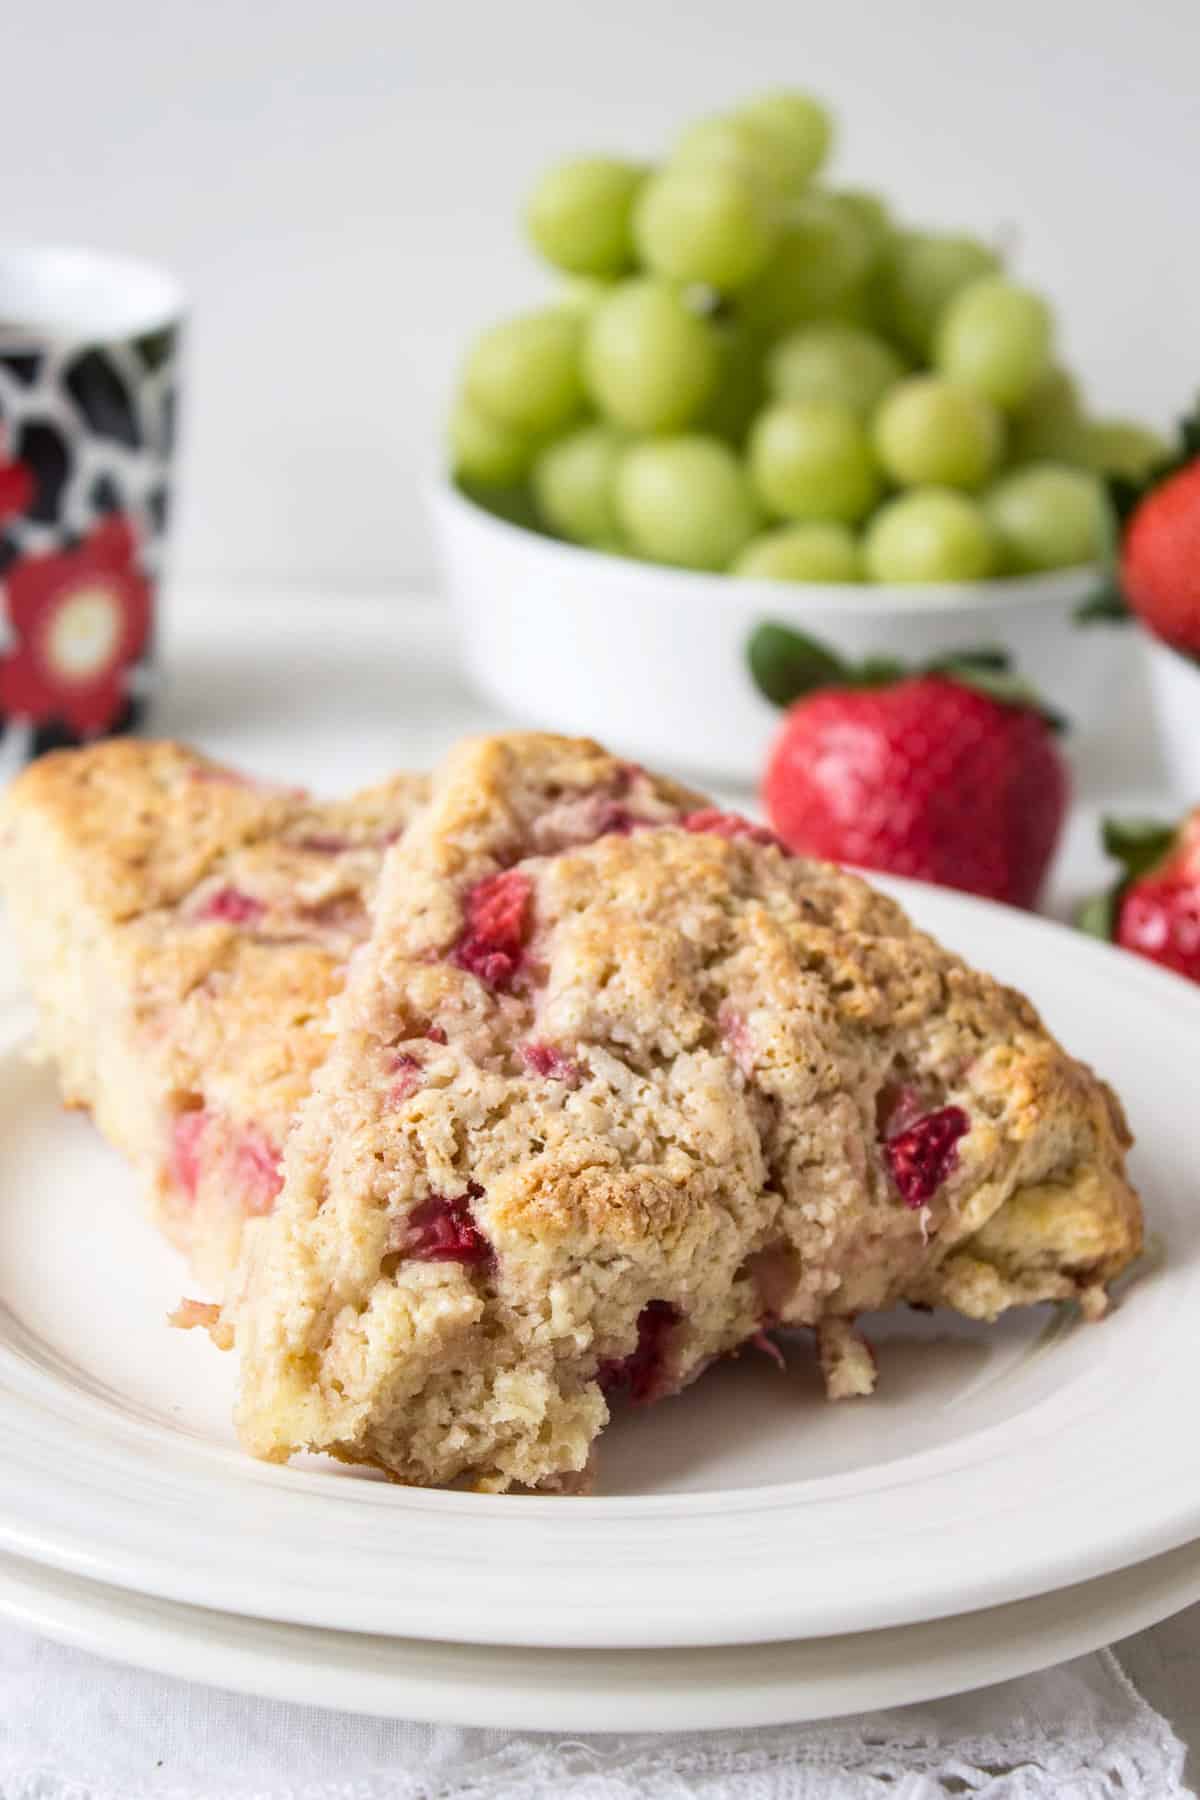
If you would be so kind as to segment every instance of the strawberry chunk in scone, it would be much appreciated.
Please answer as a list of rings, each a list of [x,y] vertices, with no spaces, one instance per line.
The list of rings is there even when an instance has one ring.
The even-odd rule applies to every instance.
[[[220,1293],[236,1261],[245,1220],[271,1212],[282,1182],[281,1147],[325,1048],[323,1021],[350,950],[368,931],[368,902],[386,847],[400,835],[424,789],[420,778],[401,776],[343,802],[317,802],[297,789],[257,781],[178,744],[113,740],[40,758],[7,791],[0,821],[0,880],[38,1008],[40,1042],[57,1068],[66,1100],[89,1108],[104,1135],[131,1159],[143,1183],[153,1216],[211,1291]]]

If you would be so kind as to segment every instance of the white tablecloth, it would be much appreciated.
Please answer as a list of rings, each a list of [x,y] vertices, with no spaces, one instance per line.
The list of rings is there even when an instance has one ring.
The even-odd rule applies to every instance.
[[[573,1740],[378,1721],[231,1695],[102,1662],[0,1627],[0,1791],[6,1800],[619,1800],[884,1800],[943,1800],[966,1794],[996,1800],[1164,1800],[1193,1791],[1183,1784],[1184,1747],[1162,1717],[1137,1695],[1114,1657],[1104,1652],[968,1696],[831,1723],[751,1732]]]
[[[791,1800],[886,1795],[892,1800],[979,1793],[993,1800],[1038,1800],[1045,1794],[1119,1800],[1191,1793],[1184,1754],[1200,1754],[1200,1607],[1121,1645],[1120,1649],[969,1696],[837,1724],[737,1734],[576,1742],[370,1721],[238,1697],[106,1663],[0,1625],[0,1795],[5,1800],[370,1800],[488,1800],[496,1794],[594,1800],[697,1795],[709,1800]],[[459,683],[441,612],[418,595],[360,596],[194,590],[178,595],[165,633],[170,683],[153,725],[258,770],[334,793],[402,766],[426,766],[459,734],[498,723]],[[1084,746],[1077,772],[1078,803],[1048,901],[1060,913],[1102,878],[1104,865],[1095,843],[1096,818],[1107,804],[1166,809],[1137,660],[1133,656],[1125,715],[1104,745]]]

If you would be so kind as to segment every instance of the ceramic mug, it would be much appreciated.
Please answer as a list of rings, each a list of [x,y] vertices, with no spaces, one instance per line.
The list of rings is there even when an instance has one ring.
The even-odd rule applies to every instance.
[[[179,287],[167,273],[136,261],[79,249],[0,249],[0,765],[12,767],[45,750],[128,730],[139,723],[153,688],[156,605],[170,503],[169,474],[176,427],[177,367],[183,306]]]

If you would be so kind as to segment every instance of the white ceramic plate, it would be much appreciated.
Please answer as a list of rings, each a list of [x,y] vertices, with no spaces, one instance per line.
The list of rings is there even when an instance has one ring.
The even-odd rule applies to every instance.
[[[689,1650],[577,1651],[497,1648],[338,1632],[250,1619],[129,1592],[0,1555],[0,1616],[78,1649],[209,1686],[356,1713],[512,1730],[576,1732],[730,1729],[808,1721],[931,1700],[1035,1672],[1139,1632],[1200,1598],[1200,1543],[1053,1594],[943,1620],[818,1640]]]
[[[602,1493],[579,1501],[401,1490],[318,1463],[287,1469],[252,1463],[234,1449],[226,1421],[233,1369],[199,1334],[172,1334],[161,1323],[183,1284],[178,1263],[140,1223],[127,1174],[80,1117],[59,1112],[49,1076],[6,1056],[0,1098],[0,1548],[120,1586],[229,1611],[328,1627],[476,1643],[623,1648],[744,1643],[861,1631],[995,1606],[1124,1567],[1200,1536],[1200,1434],[1194,1431],[1196,1318],[1200,1315],[1200,1184],[1194,1147],[1200,991],[1138,960],[1041,921],[944,892],[895,884],[919,919],[957,948],[1027,988],[1072,1047],[1115,1080],[1142,1138],[1135,1164],[1166,1261],[1152,1255],[1111,1319],[1092,1327],[1040,1310],[989,1328],[905,1313],[876,1327],[882,1383],[874,1401],[825,1407],[801,1340],[785,1376],[755,1357],[715,1370],[685,1396],[618,1421],[605,1439]]]

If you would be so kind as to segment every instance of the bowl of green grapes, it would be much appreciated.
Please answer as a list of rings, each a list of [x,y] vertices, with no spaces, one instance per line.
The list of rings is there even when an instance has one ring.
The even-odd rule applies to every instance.
[[[447,426],[448,471],[430,490],[433,529],[471,678],[514,715],[562,729],[593,732],[638,753],[727,778],[756,776],[775,718],[746,669],[746,641],[762,621],[791,624],[850,658],[897,653],[916,662],[983,645],[1005,649],[1047,700],[1084,731],[1103,722],[1129,643],[1098,602],[1114,538],[1107,479],[1135,479],[1160,451],[1156,434],[1131,421],[1093,418],[1061,350],[1052,307],[979,237],[910,225],[880,193],[841,186],[827,174],[834,129],[828,109],[808,94],[781,90],[685,128],[655,166],[611,155],[573,156],[544,172],[524,205],[525,233],[558,282],[543,304],[485,327],[466,351]]]

